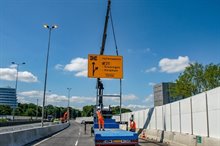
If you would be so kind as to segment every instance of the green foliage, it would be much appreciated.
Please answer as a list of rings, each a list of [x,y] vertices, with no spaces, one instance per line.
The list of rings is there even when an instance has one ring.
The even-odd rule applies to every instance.
[[[26,104],[28,103],[18,103],[18,107],[15,110],[15,115],[18,116],[29,116],[33,117],[38,116],[38,117],[42,116],[42,107],[40,106],[38,106],[32,103]],[[49,115],[53,115],[54,118],[58,118],[62,117],[67,110],[67,108],[65,107],[58,107],[51,105],[47,105],[49,106],[45,106],[45,117],[47,117]],[[10,115],[12,112],[12,108],[11,110],[10,106],[0,105],[0,115]],[[78,110],[74,109],[70,107],[70,118],[77,117],[77,116],[81,116],[81,112]]]
[[[88,116],[92,116],[93,111],[94,107],[93,105],[88,105],[83,107],[83,113],[82,111],[83,115],[83,116],[90,117]]]
[[[28,108],[26,111],[26,115],[29,116],[34,117],[32,116],[36,116],[35,110],[31,108]]]
[[[8,120],[6,119],[0,119],[0,123],[8,122]]]
[[[11,110],[10,106],[4,105],[0,105],[0,115],[10,115],[12,111],[12,108]]]
[[[92,105],[88,105],[83,107],[82,116],[87,116],[85,117],[93,116],[93,112],[94,106]],[[112,108],[112,113],[113,115],[120,114],[120,107],[118,106],[114,107],[110,107]],[[122,113],[131,112],[131,110],[130,109],[122,108],[121,111]]]
[[[190,64],[190,66],[185,69],[185,70],[179,77],[176,81],[176,85],[171,88],[171,96],[174,97],[179,97],[186,98],[193,95],[212,89],[216,87],[220,86],[220,67],[219,63],[218,65],[211,64],[204,66],[202,64],[196,63],[194,64]]]
[[[120,106],[115,106],[117,107],[112,107],[112,114],[115,115],[120,114]],[[132,112],[130,109],[122,108],[121,109],[121,113]]]

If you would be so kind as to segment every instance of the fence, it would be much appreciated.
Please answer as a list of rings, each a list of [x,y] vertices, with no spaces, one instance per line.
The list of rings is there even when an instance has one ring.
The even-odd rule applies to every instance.
[[[130,116],[133,114],[138,128],[145,128],[144,126],[145,124],[147,129],[151,129],[162,130],[172,132],[176,132],[188,134],[204,136],[216,138],[220,138],[220,87],[208,91],[179,101],[178,101],[165,105],[156,107],[149,109],[127,113],[122,114],[122,121],[129,121]],[[149,120],[149,125],[145,123]],[[119,120],[118,117],[115,117],[116,120]]]

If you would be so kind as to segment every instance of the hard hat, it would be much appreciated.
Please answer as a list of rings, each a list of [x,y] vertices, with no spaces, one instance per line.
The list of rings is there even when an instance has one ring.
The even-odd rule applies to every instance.
[[[130,121],[133,121],[133,118],[131,116]]]
[[[98,105],[97,110],[100,110],[100,107]]]

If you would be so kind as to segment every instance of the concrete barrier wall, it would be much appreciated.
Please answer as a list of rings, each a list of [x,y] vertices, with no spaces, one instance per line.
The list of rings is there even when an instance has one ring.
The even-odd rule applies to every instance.
[[[64,129],[69,126],[69,123],[64,123],[66,124],[61,124],[44,127],[30,129],[19,131],[10,132],[6,133],[2,133],[0,134],[0,138],[1,142],[0,145],[7,146],[22,146],[34,141],[38,139],[46,137]]]
[[[159,131],[163,130],[165,131],[164,138],[172,138],[171,142],[178,141],[179,143],[184,141],[184,138],[190,144],[193,140],[194,144],[191,145],[195,145],[195,140],[195,136],[200,136],[204,139],[202,143],[210,143],[209,138],[219,142],[218,144],[220,145],[220,123],[220,87],[208,91],[170,104],[157,107],[154,107],[154,110],[151,116],[149,124],[146,129],[152,133],[157,134],[153,136],[157,138],[158,133],[153,130]],[[137,128],[142,129],[149,115],[149,109],[138,111],[122,114],[122,121],[129,121],[129,118],[133,113],[135,122],[137,123]],[[165,134],[170,133],[167,135]],[[199,145],[203,144],[196,144]],[[191,139],[194,138],[194,140]]]
[[[79,123],[80,123],[84,120],[85,121],[93,121],[93,117],[77,117],[75,121]]]
[[[190,107],[191,98],[189,98],[182,100],[180,103],[181,120],[180,122],[181,124],[181,133],[192,134],[192,126],[190,125],[192,125],[191,121],[192,123],[191,118],[191,105]]]
[[[163,119],[163,107],[162,106],[158,106],[157,108],[156,106],[156,121],[157,129],[159,130],[163,130],[164,128],[163,122],[164,124]]]
[[[211,137],[220,138],[220,89],[218,90],[211,90],[207,92],[208,102],[208,115],[209,119],[208,117],[209,127],[209,136]]]
[[[195,95],[192,99],[192,105],[193,109],[192,107],[193,119],[193,134],[195,135],[208,136],[207,133],[207,125],[206,108],[206,94],[204,93],[200,93],[202,94]]]
[[[220,138],[220,124],[216,124],[220,122],[220,87],[214,89],[182,100],[165,105],[161,106],[155,107],[151,117],[150,123],[147,128],[148,129],[164,130],[166,131],[183,133],[187,134],[191,134],[216,138]],[[122,121],[129,121],[129,117],[133,114],[138,128],[142,128],[145,123],[148,116],[149,109],[138,111],[122,114]]]

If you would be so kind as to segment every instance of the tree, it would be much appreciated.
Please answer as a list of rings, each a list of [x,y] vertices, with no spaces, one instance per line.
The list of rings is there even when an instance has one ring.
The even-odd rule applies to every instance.
[[[204,85],[205,83],[205,90],[209,90],[214,88],[220,86],[220,65],[209,64],[209,66],[208,64],[205,68],[204,77],[206,79]]]
[[[90,115],[91,117],[93,112],[94,106],[92,105],[86,105],[88,106],[84,106],[83,109],[83,116],[89,117]]]
[[[180,75],[176,81],[176,85],[174,85],[171,89],[171,96],[174,97],[179,97],[186,98],[188,97],[214,88],[220,86],[220,67],[219,63],[218,65],[211,64],[204,66],[202,64],[196,63],[194,64],[190,64],[190,66],[186,68],[182,74],[180,74]]]
[[[117,107],[112,107],[112,114],[115,115],[120,114],[120,106],[115,106]],[[121,113],[132,112],[130,109],[122,108],[121,109]]]
[[[31,108],[28,108],[26,112],[27,117],[28,116],[31,116],[31,120],[32,118],[32,117],[36,115],[35,110]]]
[[[0,115],[10,115],[12,111],[13,110],[9,107],[11,106],[5,105],[0,105]]]

